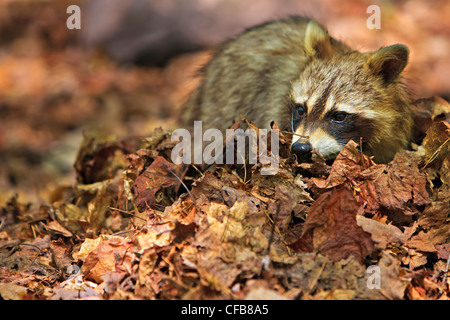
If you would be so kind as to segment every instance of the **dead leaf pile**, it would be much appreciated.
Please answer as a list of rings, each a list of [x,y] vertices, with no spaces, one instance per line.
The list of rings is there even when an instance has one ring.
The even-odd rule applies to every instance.
[[[0,236],[0,295],[7,299],[315,299],[446,299],[450,298],[446,273],[450,237],[449,124],[443,121],[432,122],[416,151],[400,151],[389,164],[376,164],[357,150],[357,144],[350,140],[331,165],[317,154],[310,163],[298,163],[288,155],[289,138],[280,135],[280,166],[276,175],[261,175],[261,165],[176,166],[169,159],[174,144],[170,139],[170,132],[158,129],[146,140],[118,141],[87,133],[76,160],[77,183],[71,187],[59,187],[53,194],[51,203],[39,206],[21,204],[15,197],[1,210],[3,224]]]
[[[176,166],[170,160],[174,144],[170,131],[154,128],[164,122],[165,129],[175,129],[179,106],[198,79],[191,75],[210,58],[208,52],[177,57],[163,67],[122,66],[99,50],[88,50],[78,42],[79,31],[66,29],[68,0],[34,1],[9,1],[0,3],[0,221],[0,298],[5,299],[416,299],[446,299],[450,297],[448,272],[450,228],[450,105],[440,96],[416,100],[416,129],[412,151],[401,151],[389,164],[377,164],[359,152],[356,143],[350,141],[332,163],[315,152],[310,163],[298,163],[289,155],[290,135],[280,132],[279,166],[276,175],[262,175],[260,165]],[[448,60],[445,32],[449,5],[401,2],[389,6],[390,16],[378,37],[365,27],[365,10],[355,10],[354,2],[337,8],[324,0],[327,15],[322,17],[333,32],[353,30],[353,48],[365,43],[376,49],[380,40],[391,41],[393,36],[404,38],[414,55],[408,74],[413,75],[420,95],[437,92],[448,98]],[[242,124],[259,131],[253,123],[242,118]],[[361,17],[364,28],[353,28]],[[439,23],[413,23],[427,20]],[[35,199],[26,203],[23,196]],[[20,195],[10,196],[17,189]]]

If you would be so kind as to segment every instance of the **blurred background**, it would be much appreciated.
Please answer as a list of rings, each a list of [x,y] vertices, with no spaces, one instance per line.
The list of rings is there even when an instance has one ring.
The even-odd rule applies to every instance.
[[[332,36],[361,51],[372,51],[389,44],[402,43],[410,48],[411,54],[406,76],[415,98],[437,95],[450,99],[450,2],[446,0],[429,0],[368,1],[362,0],[337,1],[329,0],[84,0],[0,0],[0,206],[15,193],[30,200],[44,199],[52,186],[74,183],[72,165],[84,131],[93,130],[120,138],[132,136],[145,136],[161,125],[164,129],[175,129],[182,103],[197,82],[196,71],[205,62],[214,46],[253,25],[291,15],[304,15],[314,18],[327,27]],[[81,7],[81,30],[66,28],[67,7],[74,4]],[[381,8],[381,29],[368,29],[365,24],[370,14],[366,13],[368,7],[374,4]]]

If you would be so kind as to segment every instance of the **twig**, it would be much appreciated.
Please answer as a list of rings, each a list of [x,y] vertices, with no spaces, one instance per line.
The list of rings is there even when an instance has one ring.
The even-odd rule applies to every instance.
[[[423,167],[424,168],[426,168],[430,163],[436,159],[442,149],[450,140],[450,138],[448,138],[445,142],[441,144],[437,150],[433,153],[429,159],[428,159]]]
[[[311,293],[316,285],[319,279],[323,272],[328,261],[328,257],[326,255],[325,258],[319,271],[316,276],[311,283],[310,287],[309,288],[309,292],[307,293]]]
[[[272,226],[271,235],[269,239],[267,250],[267,255],[270,255],[270,248],[272,244],[274,237],[275,230],[277,230],[281,237],[281,234],[279,230],[276,225],[278,219],[279,209],[280,206],[277,206],[277,210],[275,216],[273,220],[269,217],[269,221],[272,221]]]
[[[360,155],[361,164],[364,168],[364,158],[362,146],[362,137],[360,137],[360,151],[359,149]]]
[[[449,272],[450,262],[450,251],[447,259],[447,262],[445,272],[443,279],[444,285],[447,280],[448,272]]]
[[[140,219],[144,221],[148,221],[147,220],[134,214],[134,213],[127,211],[116,208],[111,207],[107,206],[108,209],[116,211],[130,215],[136,218]]]
[[[244,167],[244,177],[243,181],[245,185],[246,184],[250,181],[250,179],[247,183],[246,178],[247,176],[246,163],[244,156],[241,153],[241,157],[243,161]]]
[[[279,207],[278,206],[277,211],[275,216],[275,220],[274,220],[271,218],[270,217],[266,211],[264,212],[270,223],[272,223],[272,225],[271,236],[270,236],[268,245],[267,250],[267,255],[271,254],[270,253],[270,248],[274,238],[275,231],[276,231],[281,239],[280,239],[283,244],[285,245],[288,252],[291,253],[291,250],[288,245],[283,238],[282,234],[281,234],[280,230],[276,225],[278,218]]]
[[[33,247],[37,249],[38,251],[37,255],[36,255],[28,266],[25,270],[27,271],[33,264],[42,252],[42,248],[40,248],[37,246],[33,244],[24,243],[20,243],[22,244],[19,244],[19,246],[25,245]]]
[[[306,136],[298,134],[293,132],[285,131],[280,131],[281,133],[293,135],[301,137],[307,139],[309,139],[309,136]]]
[[[192,167],[203,177],[204,177],[204,174],[193,164],[191,164]]]
[[[116,236],[131,232],[138,231],[140,230],[136,229],[131,229],[129,230],[121,231],[111,234],[114,236]]]
[[[193,202],[194,200],[194,199],[192,195],[187,187],[181,179],[169,168],[167,168],[168,171],[174,175],[177,180],[181,183],[186,190],[190,196]]]

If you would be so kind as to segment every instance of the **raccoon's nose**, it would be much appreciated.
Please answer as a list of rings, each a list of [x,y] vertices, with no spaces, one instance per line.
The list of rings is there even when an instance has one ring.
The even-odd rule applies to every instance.
[[[294,142],[291,147],[291,152],[295,154],[296,155],[298,159],[305,159],[311,156],[312,146],[309,142],[304,143],[300,142]]]

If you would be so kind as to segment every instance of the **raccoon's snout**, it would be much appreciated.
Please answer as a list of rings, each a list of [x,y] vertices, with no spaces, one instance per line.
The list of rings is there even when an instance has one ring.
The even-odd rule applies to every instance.
[[[312,145],[308,142],[297,142],[299,141],[295,142],[291,145],[291,152],[296,155],[298,160],[307,160],[311,157]]]

